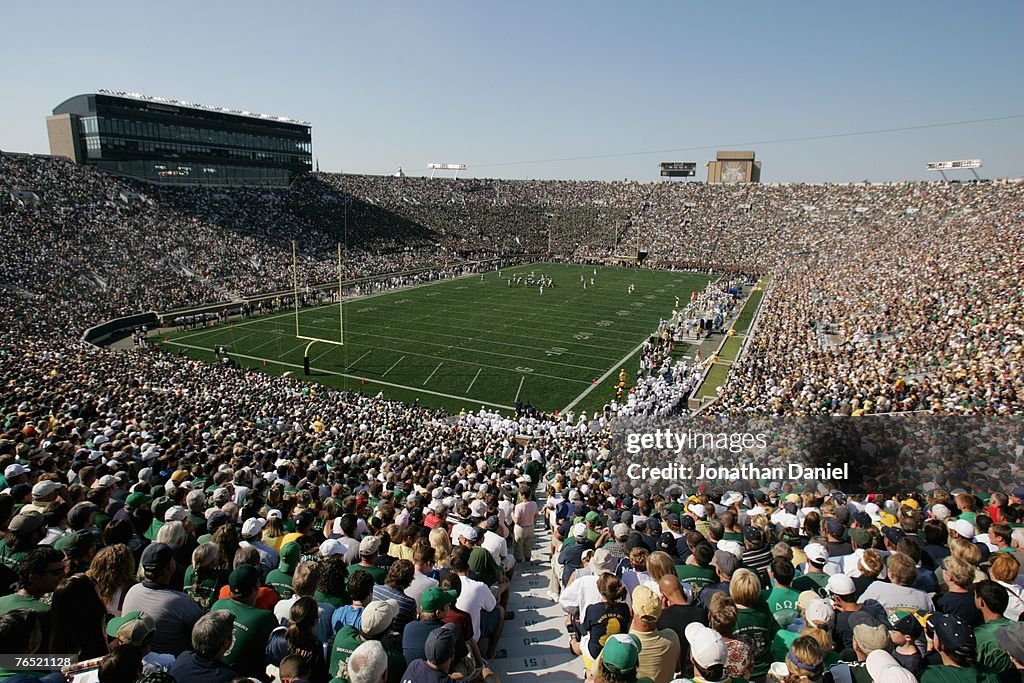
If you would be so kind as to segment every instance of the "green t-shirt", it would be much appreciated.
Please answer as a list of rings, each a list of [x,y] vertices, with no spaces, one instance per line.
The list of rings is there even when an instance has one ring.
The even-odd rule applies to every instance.
[[[358,630],[347,624],[337,633],[332,644],[329,668],[329,674],[335,677],[334,681],[348,682],[346,662],[356,648],[364,642],[360,636]],[[393,640],[386,639],[381,641],[386,653],[388,661],[388,668],[387,683],[400,683],[402,675],[407,667],[407,663],[400,647]]]
[[[292,585],[293,576],[285,573],[279,569],[273,569],[268,574],[264,583],[280,595],[282,599],[289,599],[295,594]]]
[[[364,566],[360,564],[356,564],[348,566],[348,576],[351,577],[355,571],[365,571],[371,575],[376,585],[384,585],[387,572],[384,568],[373,566]]]
[[[695,594],[707,586],[718,582],[717,572],[711,567],[704,567],[683,564],[685,565],[676,565],[675,569],[677,576],[681,582],[688,582],[693,586]]]
[[[771,647],[775,634],[779,629],[778,624],[765,602],[760,601],[751,607],[738,609],[738,620],[732,636],[736,638],[745,637],[753,644],[754,665],[752,677],[757,680],[765,676],[773,661],[771,653]]]
[[[974,631],[977,645],[976,654],[976,660],[978,669],[981,674],[980,681],[996,681],[998,673],[1011,669],[1012,663],[1008,655],[999,644],[996,634],[1002,629],[1014,623],[1004,617],[980,625]]]
[[[809,573],[802,576],[795,578],[791,584],[791,588],[798,593],[808,590],[814,591],[820,595],[824,595],[824,590],[830,577],[825,573]]]
[[[18,568],[18,562],[27,555],[27,551],[12,551],[5,541],[0,540],[0,563],[16,573]]]
[[[943,665],[927,667],[920,676],[920,683],[976,683],[979,679],[977,670],[973,668],[962,668]]]
[[[195,583],[195,568],[191,565],[185,570],[183,591],[205,611],[216,601],[220,588],[227,583],[227,572],[222,572]]]
[[[214,603],[210,610],[227,610],[235,615],[234,632],[234,642],[222,660],[243,675],[261,676],[265,669],[265,649],[271,633],[278,624],[271,611],[256,608],[226,597]]]
[[[24,596],[16,593],[9,595],[0,597],[0,614],[6,614],[17,609],[30,609],[35,611],[41,615],[48,615],[51,609],[50,605],[30,596]]]
[[[794,622],[799,615],[797,607],[797,602],[799,597],[799,593],[791,588],[787,588],[775,585],[765,597],[765,601],[772,612],[777,623],[782,627],[787,627]]]

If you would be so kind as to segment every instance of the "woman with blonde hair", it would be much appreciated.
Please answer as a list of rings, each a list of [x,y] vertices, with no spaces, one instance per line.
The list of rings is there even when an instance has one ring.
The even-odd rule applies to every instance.
[[[753,652],[754,660],[753,675],[756,680],[766,675],[772,663],[770,647],[775,634],[780,629],[768,604],[761,598],[761,585],[757,574],[748,569],[740,568],[733,575],[729,585],[729,592],[737,607],[737,620],[734,632],[735,636],[749,639],[754,645]]]
[[[661,596],[659,582],[662,577],[666,575],[670,575],[675,576],[675,564],[671,556],[667,553],[663,551],[655,551],[648,556],[646,567],[649,578],[643,583],[648,587],[657,595]]]
[[[949,540],[948,545],[952,557],[961,560],[971,566],[974,572],[974,578],[971,584],[987,579],[985,574],[978,569],[982,556],[980,548],[972,542],[958,538]],[[938,594],[949,591],[949,587],[945,569],[939,566],[935,572],[938,585]]]
[[[279,554],[283,539],[287,532],[284,527],[281,510],[272,509],[268,511],[266,518],[266,523],[263,529],[262,542],[272,548]]]
[[[446,570],[450,568],[450,561],[452,549],[451,541],[447,531],[443,526],[439,526],[431,530],[428,537],[429,542],[431,546],[435,551],[435,558],[434,565],[435,569],[442,569]]]
[[[115,544],[101,549],[94,557],[86,574],[95,582],[97,591],[106,606],[107,614],[113,617],[120,617],[122,613],[121,606],[129,588],[137,582],[135,578],[136,566],[135,558],[126,544]]]
[[[818,641],[813,637],[808,635],[797,638],[791,646],[784,661],[773,665],[767,680],[773,683],[818,683],[823,680],[825,669],[824,663],[825,653]]]
[[[191,565],[186,569],[184,579],[184,592],[204,610],[208,610],[217,599],[218,592],[227,581],[228,571],[219,567],[220,549],[216,543],[208,542],[200,545],[193,551]]]
[[[734,632],[738,619],[738,611],[735,601],[724,593],[715,591],[711,596],[708,612],[709,626],[721,635],[728,649],[728,658],[725,669],[727,676],[746,680],[750,679],[754,664],[754,654],[752,646],[747,640],[734,637]]]

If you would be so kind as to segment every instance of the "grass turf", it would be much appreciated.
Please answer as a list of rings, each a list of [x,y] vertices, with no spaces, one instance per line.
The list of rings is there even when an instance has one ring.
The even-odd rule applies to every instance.
[[[479,275],[349,300],[344,303],[344,346],[315,342],[309,352],[313,375],[309,379],[327,385],[409,401],[453,411],[487,406],[509,412],[517,399],[534,404],[541,411],[596,410],[613,397],[620,368],[625,368],[631,385],[637,369],[637,348],[656,329],[659,319],[670,317],[677,295],[681,303],[689,301],[691,290],[702,290],[709,278],[706,274],[601,267],[562,264],[531,264],[487,273],[482,282]],[[223,345],[237,362],[275,374],[289,372],[302,377],[303,350],[309,342],[298,338],[293,310],[217,327],[169,334],[164,344],[168,350],[211,361],[215,347]],[[299,311],[299,334],[335,341],[339,340],[339,308],[336,304]],[[554,287],[509,287],[508,277],[532,272],[553,277]],[[626,292],[630,282],[637,286],[634,295]],[[586,279],[588,290],[582,288],[580,276]]]

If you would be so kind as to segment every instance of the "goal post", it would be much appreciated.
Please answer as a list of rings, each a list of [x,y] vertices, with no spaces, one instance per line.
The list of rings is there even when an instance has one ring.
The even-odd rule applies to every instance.
[[[303,353],[303,369],[306,376],[310,375],[310,358],[309,353],[314,344],[318,342],[336,346],[344,346],[344,291],[343,287],[344,275],[341,242],[337,246],[337,259],[338,275],[337,294],[338,336],[336,340],[310,334],[304,334],[300,322],[300,298],[296,242],[293,239],[292,244],[293,268],[293,299],[295,326],[295,335],[297,339],[308,341]],[[328,311],[334,308],[330,305]]]

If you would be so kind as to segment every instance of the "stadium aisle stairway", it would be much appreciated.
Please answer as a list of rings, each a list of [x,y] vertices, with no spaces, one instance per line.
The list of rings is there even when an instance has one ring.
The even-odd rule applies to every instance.
[[[500,646],[507,651],[507,658],[492,660],[489,665],[501,676],[503,683],[527,682],[543,678],[546,683],[579,683],[582,679],[583,669],[582,660],[575,657],[568,651],[568,639],[564,624],[564,613],[547,595],[550,558],[548,547],[551,532],[538,528],[535,539],[534,560],[533,564],[518,564],[513,580],[509,608],[515,612],[515,619],[506,623]],[[539,506],[544,504],[542,497],[537,500]]]

